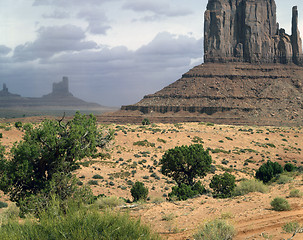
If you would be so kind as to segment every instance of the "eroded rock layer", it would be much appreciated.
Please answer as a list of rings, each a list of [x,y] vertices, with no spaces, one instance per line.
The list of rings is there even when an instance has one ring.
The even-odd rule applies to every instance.
[[[287,122],[297,124],[303,124],[303,81],[301,77],[303,74],[303,68],[296,65],[272,64],[264,64],[260,65],[245,63],[206,63],[195,67],[183,75],[182,78],[154,94],[145,96],[141,101],[133,105],[127,106],[123,106],[121,110],[138,110],[146,114],[153,112],[157,112],[161,113],[187,111],[186,112],[212,115],[216,118],[222,118],[223,123],[229,123],[227,116],[230,118],[242,118],[241,123],[249,123],[262,124],[263,121],[271,125],[270,122]]]

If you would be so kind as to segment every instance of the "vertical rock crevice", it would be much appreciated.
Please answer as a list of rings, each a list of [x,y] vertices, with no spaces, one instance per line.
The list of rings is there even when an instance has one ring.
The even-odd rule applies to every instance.
[[[205,13],[204,30],[204,62],[245,62],[256,63],[260,62],[269,63],[291,63],[300,64],[302,61],[302,43],[298,27],[298,12],[297,7],[293,7],[292,14],[292,35],[286,34],[284,29],[280,29],[276,19],[276,5],[274,0],[239,0],[235,1],[225,0],[209,0]]]

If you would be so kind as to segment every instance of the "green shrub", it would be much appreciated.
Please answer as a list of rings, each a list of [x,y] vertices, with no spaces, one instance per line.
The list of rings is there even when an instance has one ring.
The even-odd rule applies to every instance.
[[[98,185],[98,181],[96,180],[89,180],[88,183],[90,185]]]
[[[146,201],[148,194],[148,188],[144,187],[144,184],[142,182],[138,182],[138,180],[133,186],[131,189],[131,194],[133,198],[134,203],[135,202],[141,200]]]
[[[284,166],[284,170],[288,172],[290,172],[294,171],[296,167],[291,163],[286,163]]]
[[[215,219],[204,224],[198,232],[194,235],[194,239],[197,240],[232,240],[235,234],[235,230],[233,226],[229,224],[226,220],[216,219]]]
[[[20,129],[22,126],[22,122],[18,121],[19,122],[15,122],[15,124],[14,124],[17,129]]]
[[[150,120],[146,118],[145,117],[142,121],[142,125],[150,125]]]
[[[0,201],[0,209],[3,208],[7,208],[8,206],[9,205],[5,202]]]
[[[202,182],[198,181],[193,186],[184,184],[183,183],[179,186],[176,186],[172,187],[172,193],[171,191],[168,195],[170,199],[178,198],[176,199],[180,201],[184,200],[187,200],[188,198],[192,198],[198,195],[200,195],[204,193],[205,192],[205,188],[204,187],[201,183]]]
[[[104,177],[98,174],[96,174],[91,177],[94,179],[104,179]]]
[[[22,216],[26,213],[33,213],[36,217],[41,209],[44,209],[51,205],[54,200],[60,202],[60,206],[64,209],[66,209],[66,205],[70,200],[76,204],[84,203],[88,204],[93,202],[94,198],[91,188],[88,186],[84,185],[80,187],[78,184],[79,180],[75,177],[69,177],[63,174],[56,174],[50,183],[48,187],[44,190],[35,195],[31,195],[22,199],[19,203],[20,211]]]
[[[235,191],[234,190],[235,195],[240,196],[238,195],[243,195],[247,194],[251,192],[257,192],[266,193],[268,190],[268,186],[265,185],[262,181],[254,179],[249,179],[251,180],[245,180],[240,182],[240,184],[236,186]]]
[[[279,174],[283,172],[283,168],[282,167],[279,163],[275,162],[268,161],[268,162],[262,165],[257,171],[255,177],[256,175],[256,178],[264,182],[265,183],[269,182],[270,180]]]
[[[276,198],[271,201],[271,203],[270,203],[273,209],[273,210],[278,211],[287,211],[291,209],[291,208],[288,202],[285,198],[276,197]]]
[[[220,175],[214,175],[211,181],[210,186],[214,191],[214,196],[224,198],[231,197],[233,193],[234,188],[236,187],[235,182],[235,177],[232,175],[226,172],[224,174]]]
[[[208,150],[204,150],[203,146],[199,144],[194,144],[189,146],[178,146],[165,152],[165,153],[160,161],[162,174],[167,175],[165,176],[171,177],[176,181],[179,187],[183,183],[187,185],[194,185],[194,178],[198,177],[202,177],[206,176],[206,173],[210,171],[212,159],[209,154]]]
[[[5,194],[9,194],[11,201],[16,202],[18,206],[23,205],[25,209],[30,209],[23,204],[30,203],[29,199],[35,199],[36,195],[44,196],[49,199],[48,193],[54,193],[51,188],[55,187],[57,196],[62,197],[63,200],[74,193],[70,190],[75,190],[76,182],[71,189],[69,184],[65,184],[72,179],[72,173],[80,167],[80,160],[97,152],[97,147],[104,147],[112,138],[112,133],[107,131],[102,131],[97,124],[96,118],[92,115],[86,116],[76,112],[74,118],[68,121],[64,121],[64,117],[59,120],[46,120],[41,123],[34,126],[29,124],[23,135],[23,140],[15,144],[11,150],[11,156],[9,160],[0,157],[0,188]]]
[[[166,143],[167,141],[163,139],[159,138],[157,138],[157,141],[162,143]]]
[[[142,140],[144,141],[138,141],[133,143],[134,146],[140,146],[151,147],[155,147],[155,143],[152,143],[147,140]]]

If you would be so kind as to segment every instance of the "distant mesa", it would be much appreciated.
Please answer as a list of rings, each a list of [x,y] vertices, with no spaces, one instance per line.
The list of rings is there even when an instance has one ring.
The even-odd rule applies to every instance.
[[[3,84],[3,89],[0,93],[0,107],[4,108],[13,107],[39,107],[43,106],[52,107],[80,107],[97,108],[102,106],[96,103],[90,103],[80,99],[73,96],[73,94],[69,92],[69,84],[68,77],[63,77],[62,81],[57,83],[53,83],[53,88],[51,93],[43,96],[40,98],[21,97],[20,95],[10,93],[6,85],[7,84]]]
[[[208,121],[226,124],[284,125],[303,125],[303,67],[302,45],[298,25],[298,12],[297,7],[292,7],[292,32],[289,36],[279,25],[276,21],[276,5],[274,0],[240,0],[236,1],[224,0],[209,0],[205,11],[204,28],[204,64],[198,65],[182,76],[182,78],[157,92],[146,96],[139,102],[133,105],[122,106],[121,111],[126,115],[130,112],[139,111],[151,118],[156,115],[158,120],[168,118],[170,114],[181,121]]]
[[[73,97],[73,96],[69,91],[69,86],[68,77],[63,77],[62,81],[57,83],[53,83],[53,85],[52,92],[50,94],[42,96],[45,98],[60,97]]]
[[[0,92],[0,98],[9,98],[7,97],[14,98],[19,98],[22,96],[15,94],[13,94],[9,92],[7,87],[5,83],[3,84],[3,88]]]

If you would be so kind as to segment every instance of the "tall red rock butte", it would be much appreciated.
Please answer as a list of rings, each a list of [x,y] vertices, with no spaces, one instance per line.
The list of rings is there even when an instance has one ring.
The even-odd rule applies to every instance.
[[[298,24],[298,11],[296,6],[292,8],[291,35],[287,34],[283,28],[279,28],[276,18],[276,5],[274,0],[209,0],[207,6],[204,17],[204,63],[195,67],[186,73],[178,80],[158,92],[146,96],[137,104],[121,107],[122,112],[139,111],[148,117],[156,116],[166,118],[172,115],[171,119],[176,118],[188,121],[209,121],[217,123],[232,124],[279,125],[303,125],[303,67],[302,44]]]

